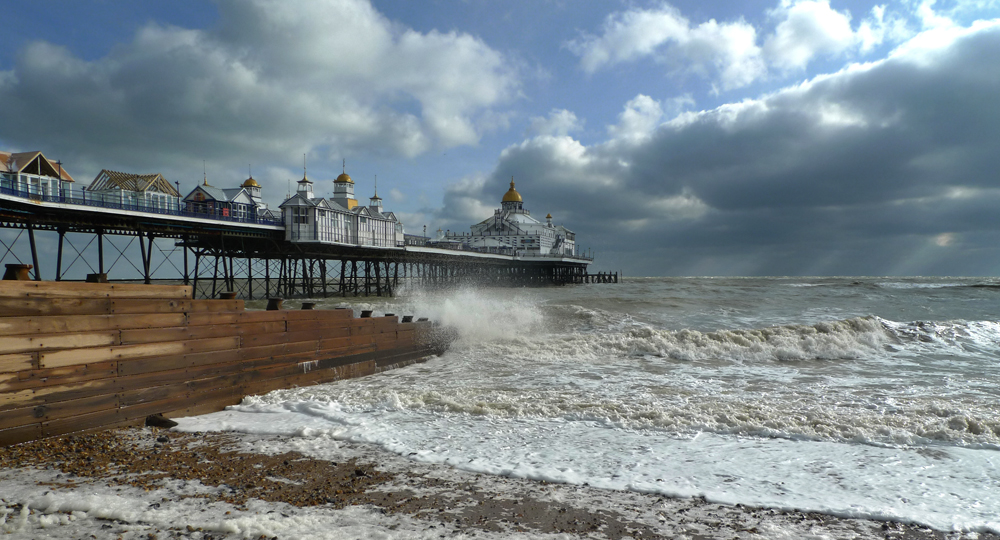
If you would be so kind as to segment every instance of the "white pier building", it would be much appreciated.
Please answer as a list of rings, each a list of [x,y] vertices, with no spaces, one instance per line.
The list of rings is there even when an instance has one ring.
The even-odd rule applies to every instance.
[[[453,245],[460,243],[467,249],[496,253],[504,253],[525,256],[576,256],[575,233],[563,226],[553,224],[551,213],[547,215],[545,224],[531,216],[529,211],[524,208],[522,196],[517,192],[513,178],[509,189],[503,196],[500,209],[496,209],[493,216],[472,226],[470,233],[457,233],[449,232],[439,235],[440,242]]]
[[[334,180],[333,198],[328,199],[313,196],[313,183],[305,174],[298,183],[296,193],[279,205],[285,227],[285,240],[295,243],[346,244],[364,246],[387,247],[400,247],[405,245],[403,225],[392,212],[385,212],[377,192],[371,197],[369,206],[360,206],[354,196],[354,182],[346,171]]]

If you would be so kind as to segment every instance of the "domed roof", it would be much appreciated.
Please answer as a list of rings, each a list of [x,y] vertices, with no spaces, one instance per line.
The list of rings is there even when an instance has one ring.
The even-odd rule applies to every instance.
[[[546,219],[552,219],[552,216],[550,212],[548,215],[547,213]]]
[[[242,184],[242,187],[246,188],[253,187],[257,187],[257,188],[261,187],[257,181],[251,176]]]
[[[510,188],[504,195],[501,202],[523,202],[521,195],[516,191],[513,179],[510,183]]]
[[[345,172],[340,175],[336,178],[334,182],[339,183],[354,183],[350,176]]]

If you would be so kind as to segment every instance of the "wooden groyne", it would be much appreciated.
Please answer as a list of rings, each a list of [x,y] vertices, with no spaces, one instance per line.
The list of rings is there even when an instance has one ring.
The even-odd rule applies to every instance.
[[[382,369],[413,363],[441,351],[433,341],[431,323],[424,321],[400,323],[397,317],[355,318],[351,309],[246,311],[242,300],[193,300],[191,286],[180,286],[20,281],[0,281],[0,446],[84,430],[141,424],[151,415],[184,416],[212,412],[237,403],[246,395],[367,375]]]

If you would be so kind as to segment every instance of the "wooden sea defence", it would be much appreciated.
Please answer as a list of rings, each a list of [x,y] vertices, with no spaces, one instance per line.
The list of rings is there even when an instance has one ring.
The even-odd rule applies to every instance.
[[[143,424],[148,416],[179,417],[213,412],[240,402],[243,396],[373,374],[380,370],[417,362],[441,351],[431,338],[432,325],[426,321],[400,323],[396,316],[356,318],[350,309],[246,311],[242,300],[193,300],[191,286],[21,281],[0,281],[0,446],[79,431]]]

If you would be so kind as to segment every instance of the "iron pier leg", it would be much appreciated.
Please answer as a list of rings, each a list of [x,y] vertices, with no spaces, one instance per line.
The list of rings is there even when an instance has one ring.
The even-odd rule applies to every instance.
[[[321,281],[323,296],[325,299],[328,295],[327,286],[327,266],[328,260],[324,258],[321,262],[320,270],[321,276]]]
[[[247,259],[247,295],[249,300],[253,300],[253,285],[252,268],[253,260],[248,254]]]
[[[103,274],[105,273],[104,266],[104,260],[103,237],[103,232],[102,228],[97,230],[98,240],[98,256],[99,260],[98,262],[99,266],[98,269],[99,273]]]
[[[34,269],[34,281],[41,281],[40,274],[40,270],[38,265],[38,261],[36,245],[33,227],[29,224],[28,228],[29,240],[30,247]]]
[[[340,290],[342,297],[346,295],[346,260],[342,259],[341,261],[340,280]]]
[[[199,266],[201,255],[199,251],[195,251],[195,263],[194,270],[193,283],[192,298],[196,299],[198,292]]]
[[[140,253],[142,264],[143,269],[144,283],[148,284],[148,262],[146,257],[146,253],[143,234],[140,229],[137,236],[138,236]]]
[[[212,291],[210,299],[211,298],[215,299],[216,295],[218,271],[219,261],[219,253],[215,253],[215,259],[214,270],[212,284]]]
[[[63,246],[65,234],[65,229],[61,228],[58,231],[58,238],[57,261],[57,269],[55,279],[55,281],[61,281],[61,273],[63,253]]]
[[[188,235],[183,235],[182,239],[183,245],[183,253],[184,275],[184,279],[183,284],[188,285],[190,280],[189,279],[188,256]]]

